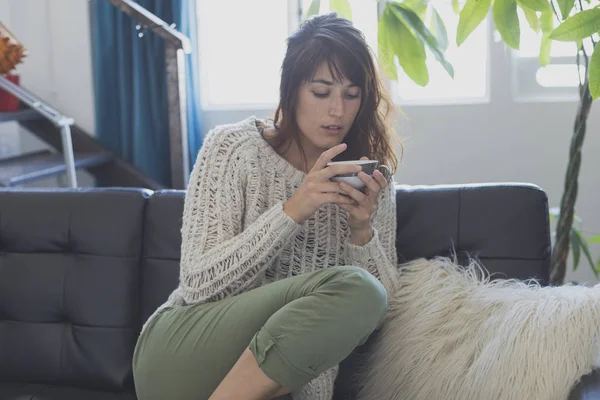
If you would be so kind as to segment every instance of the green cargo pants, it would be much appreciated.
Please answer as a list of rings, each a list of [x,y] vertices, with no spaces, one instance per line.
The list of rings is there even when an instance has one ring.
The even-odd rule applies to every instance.
[[[282,386],[296,390],[326,370],[339,363],[351,353],[355,347],[364,343],[383,317],[387,306],[387,295],[381,283],[363,268],[344,266],[321,270],[281,280],[223,300],[168,309],[154,318],[139,337],[133,359],[133,371],[137,395],[140,400],[205,400],[209,397],[246,348],[250,348],[265,374]]]

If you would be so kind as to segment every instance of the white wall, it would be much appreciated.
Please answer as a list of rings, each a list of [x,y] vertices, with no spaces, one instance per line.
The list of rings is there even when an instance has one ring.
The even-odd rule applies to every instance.
[[[92,73],[88,2],[84,0],[0,0],[0,19],[24,45],[28,52],[28,56],[18,68],[24,86],[49,103],[59,111],[71,117],[86,131],[94,134],[94,119]]]
[[[559,205],[576,107],[576,102],[527,103],[514,101],[511,92],[511,67],[499,61],[498,54],[505,49],[496,43],[491,51],[491,102],[484,104],[437,106],[408,106],[403,109],[410,121],[405,120],[400,132],[405,144],[404,161],[396,177],[397,181],[408,184],[425,184],[517,181],[536,183],[548,193],[550,206]],[[79,0],[0,0],[0,17],[27,46],[31,54],[21,70],[24,85],[50,101],[62,111],[74,117],[86,130],[93,132],[93,106],[87,1]],[[590,117],[583,156],[577,211],[584,221],[583,230],[600,233],[600,177],[600,104],[595,103]],[[270,116],[273,110],[247,110],[236,112],[213,111],[204,113],[205,130],[215,125],[241,119],[249,115]],[[568,280],[595,281],[594,276],[583,259],[578,270],[567,274]],[[600,256],[600,245],[592,251],[596,259]],[[33,6],[39,11],[31,13]]]
[[[75,123],[91,134],[95,134],[95,126],[93,100],[92,67],[89,24],[88,1],[82,0],[0,0],[0,20],[17,38],[27,49],[28,55],[17,69],[23,86],[67,116],[74,118]],[[23,151],[31,151],[46,148],[46,144],[13,123],[6,123],[0,133],[11,137],[6,140],[13,147],[18,147]],[[41,180],[26,186],[35,186],[50,187],[63,185],[63,179],[60,177]],[[94,186],[94,178],[85,171],[77,171],[78,186]]]

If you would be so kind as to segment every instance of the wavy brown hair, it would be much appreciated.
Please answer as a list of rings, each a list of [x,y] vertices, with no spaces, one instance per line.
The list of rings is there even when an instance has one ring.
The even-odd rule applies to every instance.
[[[280,101],[273,119],[278,133],[273,144],[276,150],[281,152],[282,148],[291,144],[291,140],[295,140],[301,150],[299,138],[300,132],[295,113],[298,90],[301,84],[312,79],[318,68],[324,61],[328,65],[333,78],[339,83],[345,78],[361,88],[361,106],[350,129],[343,142],[347,144],[347,149],[335,160],[351,160],[366,156],[387,165],[392,171],[396,171],[398,160],[391,143],[391,136],[398,138],[389,122],[393,106],[380,79],[371,51],[361,31],[355,28],[349,20],[338,17],[335,12],[311,18],[303,23],[298,30],[287,39],[287,51],[281,68]]]

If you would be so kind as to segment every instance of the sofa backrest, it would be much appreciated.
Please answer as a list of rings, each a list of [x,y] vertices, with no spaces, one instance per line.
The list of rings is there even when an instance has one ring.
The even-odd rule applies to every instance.
[[[142,288],[142,320],[144,321],[163,303],[178,284],[179,264],[181,240],[181,231],[184,197],[183,193],[178,191],[162,191],[154,194],[148,201],[146,212],[144,235],[144,244],[142,260],[143,281]]]
[[[137,189],[114,189],[44,190],[25,189],[0,191],[0,381],[25,381],[31,383],[63,384],[117,391],[133,391],[131,359],[140,327],[177,285],[178,277],[184,192],[171,190],[154,192]],[[397,248],[400,262],[416,258],[450,254],[455,251],[460,260],[467,253],[479,257],[485,266],[500,277],[547,279],[550,253],[547,200],[544,192],[530,185],[476,186],[454,186],[402,186],[397,190]]]
[[[21,381],[35,383],[62,384],[109,390],[120,390],[131,385],[131,357],[140,321],[140,261],[145,203],[149,192],[134,190],[28,191],[4,191],[0,193],[0,381]]]
[[[548,283],[551,252],[548,200],[545,192],[534,184],[497,184],[446,185],[426,186],[399,186],[397,192],[397,229],[396,246],[400,262],[407,261],[420,257],[430,257],[455,254],[460,262],[465,263],[469,257],[477,257],[494,278],[536,279],[543,283]]]

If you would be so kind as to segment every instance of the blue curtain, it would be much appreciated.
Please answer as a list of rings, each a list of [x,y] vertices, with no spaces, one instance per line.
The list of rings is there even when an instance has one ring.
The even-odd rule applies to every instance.
[[[168,112],[163,39],[148,31],[140,38],[136,29],[137,22],[105,0],[94,0],[91,5],[92,45],[96,127],[96,134],[99,140],[122,157],[162,184],[170,186],[170,161],[168,127]],[[200,114],[197,43],[197,19],[195,9],[195,0],[137,0],[139,4],[168,23],[176,23],[176,28],[192,40],[192,54],[186,56],[186,86],[188,102],[187,111],[189,139],[189,159],[193,160],[202,143]]]

